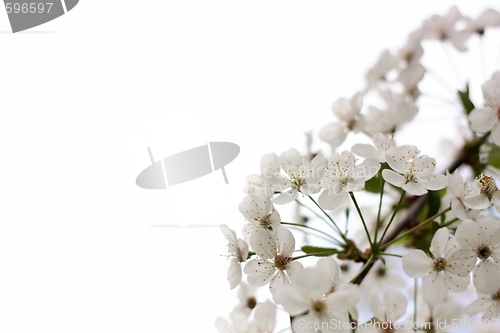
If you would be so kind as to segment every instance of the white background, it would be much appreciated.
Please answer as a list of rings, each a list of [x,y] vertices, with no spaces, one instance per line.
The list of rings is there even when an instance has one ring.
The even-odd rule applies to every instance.
[[[422,20],[435,13],[444,15],[454,2],[464,14],[475,17],[485,8],[494,6],[494,1],[120,1],[81,1],[71,12],[53,21],[23,33],[11,34],[6,13],[0,11],[0,139],[0,196],[0,332],[65,332],[217,332],[213,324],[216,316],[227,316],[237,299],[228,289],[223,258],[224,242],[218,227],[174,228],[190,220],[205,225],[226,223],[238,231],[244,221],[235,208],[242,197],[241,187],[246,174],[257,172],[261,155],[270,152],[280,153],[294,146],[304,151],[304,131],[316,131],[333,120],[331,105],[338,97],[350,97],[364,86],[363,76],[384,48],[397,49]],[[230,141],[242,147],[239,157],[225,168],[231,185],[224,185],[220,171],[190,184],[165,191],[144,190],[134,185],[137,174],[150,164],[146,146],[150,145],[157,160],[174,152],[200,145],[207,141]],[[449,126],[445,117],[432,119],[440,126]],[[423,138],[414,137],[416,145]]]

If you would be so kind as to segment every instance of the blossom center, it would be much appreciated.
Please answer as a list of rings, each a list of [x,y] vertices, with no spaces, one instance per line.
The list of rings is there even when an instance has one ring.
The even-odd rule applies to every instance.
[[[249,297],[247,298],[247,302],[246,304],[248,308],[253,309],[256,305],[257,303],[255,298],[253,297]]]
[[[417,178],[415,174],[416,170],[414,168],[414,163],[412,160],[411,165],[408,170],[404,175],[405,180],[406,178],[406,183],[407,183],[411,182],[416,181]]]
[[[434,271],[441,272],[441,271],[445,271],[449,266],[446,259],[441,257],[439,258],[434,259],[433,266]]]
[[[492,300],[497,303],[500,303],[500,289],[499,291],[491,296]]]
[[[313,302],[312,306],[313,310],[319,313],[319,312],[323,312],[321,311],[326,308],[326,306],[323,300],[317,300]]]
[[[476,253],[478,258],[479,258],[484,261],[488,259],[491,255],[492,252],[489,246],[484,245],[480,245],[482,246],[478,247]]]
[[[481,185],[481,194],[485,194],[490,200],[495,191],[498,190],[494,179],[493,178],[493,177],[486,176],[482,173],[479,178],[479,181]]]
[[[259,223],[259,225],[267,229],[272,231],[273,230],[271,226],[270,218],[271,214],[269,214],[264,217],[259,219],[256,218],[255,220]]]
[[[348,175],[341,175],[343,176],[339,177],[339,181],[340,181],[343,187],[346,187],[348,184],[353,182],[355,180],[351,177],[346,176]]]
[[[243,258],[241,249],[238,246],[236,251],[237,253],[237,258],[236,258],[240,263],[245,261],[246,259],[247,258]]]
[[[293,189],[300,190],[300,187],[307,183],[306,182],[305,178],[304,180],[301,176],[294,176],[291,180],[292,187]]]
[[[285,256],[281,254],[277,254],[275,257],[274,262],[274,266],[278,269],[282,271],[286,269],[289,263],[291,262],[292,258],[290,257]]]

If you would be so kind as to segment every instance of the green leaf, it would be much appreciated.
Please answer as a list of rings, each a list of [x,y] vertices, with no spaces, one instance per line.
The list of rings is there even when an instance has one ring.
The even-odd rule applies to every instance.
[[[428,211],[427,212],[427,218],[429,218],[433,216],[438,213],[441,205],[441,199],[438,191],[428,191],[427,198]]]
[[[375,176],[365,182],[365,186],[364,189],[369,192],[374,193],[380,193],[381,189],[381,181],[379,177],[377,176]]]
[[[489,151],[488,160],[488,164],[498,169],[500,169],[500,147],[492,144],[490,145],[488,145]]]
[[[441,228],[441,225],[437,222],[432,222],[431,228],[431,232],[430,233],[432,236],[433,237],[437,230]]]
[[[469,94],[469,85],[467,82],[465,91],[458,91],[458,95],[460,99],[465,112],[468,115],[475,107],[473,103],[471,102]]]
[[[304,253],[309,254],[320,257],[326,256],[330,256],[339,253],[339,250],[334,248],[328,248],[312,246],[306,245],[307,246],[302,246],[301,249]]]

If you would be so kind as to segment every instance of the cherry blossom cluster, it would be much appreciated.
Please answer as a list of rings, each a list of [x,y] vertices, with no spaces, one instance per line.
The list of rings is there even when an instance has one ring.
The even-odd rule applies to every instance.
[[[244,195],[238,207],[242,217],[241,233],[236,232],[223,223],[221,230],[226,241],[227,277],[230,289],[238,289],[239,302],[228,318],[218,317],[215,325],[221,333],[257,333],[286,331],[278,328],[278,314],[286,314],[287,329],[293,333],[330,332],[453,332],[456,327],[439,327],[439,323],[452,322],[466,316],[480,316],[483,325],[493,320],[500,320],[500,191],[496,182],[500,174],[500,71],[496,71],[481,85],[483,100],[473,102],[468,86],[458,87],[454,97],[470,135],[461,139],[462,145],[448,165],[437,165],[436,159],[424,153],[412,142],[401,142],[399,136],[419,112],[422,80],[430,72],[422,63],[425,47],[435,44],[451,45],[458,53],[468,52],[468,39],[486,37],[486,31],[500,27],[500,13],[492,9],[485,10],[476,20],[464,15],[455,6],[444,16],[434,15],[409,35],[407,42],[398,52],[384,51],[374,66],[366,72],[366,87],[349,98],[339,98],[331,107],[337,120],[320,129],[319,139],[328,144],[329,152],[308,150],[304,152],[292,148],[279,154],[269,152],[260,159],[260,173],[247,176],[244,187]],[[348,149],[340,149],[349,135],[360,140]],[[365,105],[374,94],[383,102],[383,106]],[[290,207],[296,218],[281,218],[290,214]]]

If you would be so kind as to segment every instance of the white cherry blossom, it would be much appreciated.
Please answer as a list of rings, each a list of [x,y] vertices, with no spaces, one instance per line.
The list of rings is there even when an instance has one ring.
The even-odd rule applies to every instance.
[[[500,26],[500,13],[496,10],[489,8],[482,12],[482,13],[476,20],[468,19],[466,20],[467,24],[467,28],[466,29],[473,33],[477,33],[481,36],[484,34],[487,27],[496,27]]]
[[[328,125],[322,129],[319,134],[320,139],[330,144],[333,150],[343,143],[346,138],[349,131],[356,133],[360,131],[364,128],[366,122],[364,116],[360,113],[363,101],[363,94],[358,91],[351,99],[341,98],[334,103],[332,109],[339,121]]]
[[[218,317],[215,322],[215,326],[220,333],[250,333],[250,324],[247,315],[241,312],[233,311],[230,315],[230,321],[222,317]]]
[[[372,178],[377,173],[380,168],[380,164],[376,158],[367,158],[362,163],[358,164],[355,156],[348,151],[343,151],[341,154],[335,153],[329,158],[327,163],[328,169],[322,183],[324,190],[319,197],[318,202],[325,209],[335,209],[345,202],[348,197],[348,193],[362,190],[366,181]]]
[[[500,71],[498,71],[493,74],[492,79],[485,82],[482,86],[483,97],[485,101],[485,108],[476,108],[471,111],[469,115],[470,126],[472,130],[478,133],[485,133],[491,131],[491,140],[498,146],[500,146],[500,124],[499,120],[500,114]]]
[[[301,155],[299,151],[293,148],[288,151],[281,154],[279,160],[282,168],[288,176],[283,186],[282,193],[273,199],[273,202],[277,204],[286,204],[296,199],[299,192],[305,195],[311,195],[319,192],[321,188],[321,180],[324,175],[326,167],[326,161],[322,154],[320,153],[314,157],[312,161],[307,161],[305,156]]]
[[[334,259],[330,258],[321,258],[314,267],[307,267],[302,270],[294,283],[284,286],[277,296],[275,300],[284,307],[289,314],[295,317],[292,322],[292,328],[294,333],[306,333],[315,332],[315,328],[320,329],[322,333],[339,332],[350,332],[350,328],[345,326],[349,321],[348,308],[357,304],[360,295],[357,286],[349,283],[337,283],[335,287],[332,287],[332,281],[337,280],[340,269]],[[341,328],[335,330],[330,323],[335,323],[340,324]]]
[[[254,309],[257,304],[257,292],[258,288],[243,281],[239,285],[237,296],[239,303],[235,306],[234,310],[239,312],[246,313],[248,316],[253,309]]]
[[[394,289],[389,289],[384,292],[383,302],[379,297],[373,296],[370,305],[371,309],[374,313],[375,317],[380,321],[387,322],[395,322],[400,319],[406,314],[406,310],[408,302],[406,297],[403,293],[399,292]]]
[[[415,146],[404,146],[393,148],[386,154],[387,162],[392,169],[384,169],[381,174],[385,180],[396,187],[400,187],[407,192],[414,195],[423,195],[429,190],[439,190],[445,187],[447,183],[447,179],[445,175],[439,174],[433,174],[436,164],[435,159],[425,155],[418,156],[420,152]]]
[[[425,21],[422,28],[424,33],[423,35],[424,39],[449,40],[458,51],[466,51],[465,42],[470,35],[470,31],[466,29],[458,30],[457,23],[464,20],[463,16],[459,11],[456,6],[453,6],[445,16],[434,15],[429,19]]]
[[[472,191],[462,200],[465,206],[471,209],[485,209],[489,207],[493,204],[498,211],[500,211],[500,191],[497,187],[496,183],[493,177],[487,176],[482,174],[476,178],[472,185]]]
[[[491,294],[485,294],[478,292],[478,299],[467,306],[464,311],[470,316],[473,316],[479,313],[483,313],[482,318],[484,320],[496,320],[500,319],[500,290],[499,290]]]
[[[301,263],[292,260],[292,256],[295,249],[295,240],[291,232],[286,228],[280,226],[276,228],[275,233],[262,228],[255,230],[250,239],[250,245],[259,258],[250,260],[244,267],[244,272],[248,275],[247,279],[250,284],[257,286],[263,286],[269,284],[270,291],[273,296],[286,284],[288,284],[295,279],[297,272],[302,269]]]
[[[382,80],[386,80],[386,76],[388,73],[396,68],[400,60],[398,55],[391,54],[391,52],[385,49],[380,55],[375,65],[368,70],[365,76],[370,86],[376,86],[378,82]]]
[[[228,269],[227,278],[230,285],[230,289],[233,289],[240,284],[242,278],[242,274],[241,263],[246,261],[249,253],[248,244],[242,239],[237,239],[236,233],[232,230],[225,224],[221,224],[220,227],[222,232],[228,243],[227,245],[228,249],[228,257],[230,261],[230,265]]]
[[[269,196],[264,192],[257,193],[259,194],[246,196],[239,205],[238,208],[249,224],[245,230],[253,230],[257,228],[264,228],[269,230],[273,230],[281,224],[281,219],[279,214],[275,209],[270,196]]]
[[[500,220],[493,217],[484,217],[475,222],[471,220],[464,220],[458,227],[455,234],[455,238],[457,242],[461,247],[460,251],[455,253],[454,264],[456,272],[462,275],[473,271],[473,281],[474,285],[479,292],[486,294],[492,294],[500,289],[500,269],[499,265],[500,255]]]
[[[356,144],[352,147],[351,151],[356,155],[365,158],[377,158],[380,163],[386,163],[386,153],[392,148],[397,146],[393,136],[388,136],[381,133],[377,133],[373,135],[373,145],[367,144]]]
[[[413,101],[406,98],[405,95],[399,95],[394,93],[389,89],[379,89],[379,94],[383,99],[386,107],[380,108],[370,106],[367,113],[365,131],[373,136],[377,133],[391,134],[400,129],[405,124],[412,120],[418,112],[418,109]]]
[[[408,276],[413,277],[424,277],[422,288],[422,295],[423,299],[427,304],[436,305],[443,301],[446,298],[448,290],[459,292],[465,291],[470,281],[469,275],[465,273],[461,276],[457,275],[457,270],[459,263],[456,262],[456,255],[460,250],[454,238],[449,239],[449,232],[447,228],[443,227],[436,232],[431,242],[430,251],[434,258],[429,257],[421,250],[415,249],[408,252],[402,259],[403,269]]]
[[[472,193],[467,184],[459,173],[455,171],[452,175],[447,171],[446,175],[448,179],[447,193],[443,199],[446,204],[451,204],[451,211],[454,216],[459,219],[462,220],[478,217],[479,211],[470,209],[464,204],[464,200]]]
[[[276,310],[277,308],[275,304],[269,300],[266,300],[266,302],[257,304],[255,308],[253,320],[251,323],[250,333],[270,333],[274,332],[275,327],[276,323]]]

